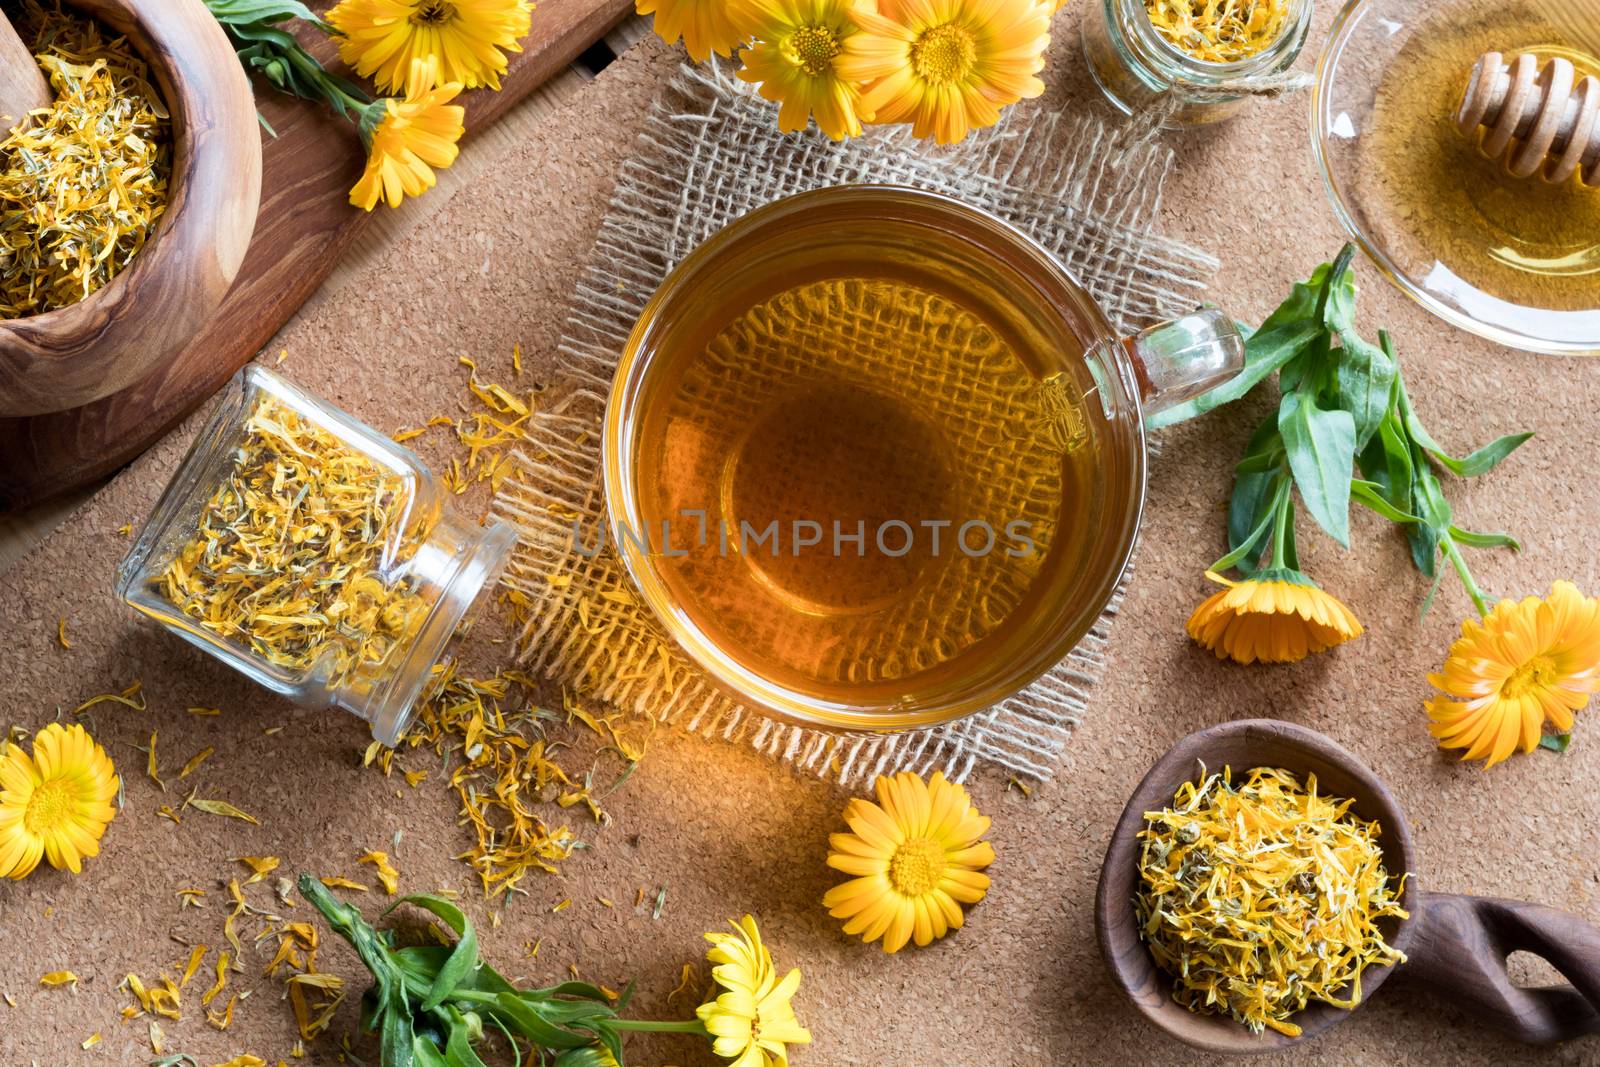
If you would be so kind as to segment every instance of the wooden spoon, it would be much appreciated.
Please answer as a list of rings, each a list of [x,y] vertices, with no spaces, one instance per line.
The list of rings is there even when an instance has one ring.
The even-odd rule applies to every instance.
[[[235,278],[251,236],[260,199],[261,147],[251,85],[222,28],[200,0],[63,0],[63,6],[78,15],[96,18],[131,41],[149,64],[152,78],[172,117],[174,148],[168,207],[147,243],[124,272],[82,302],[34,316],[0,321],[0,418],[32,415],[77,407],[117,391],[163,366],[205,327]],[[38,70],[31,55],[27,67]]]
[[[30,50],[23,42],[4,13],[0,11],[0,131],[6,131],[22,124],[30,111],[50,106],[53,98],[50,88]]]
[[[1293,1038],[1270,1030],[1258,1036],[1227,1016],[1193,1014],[1172,999],[1170,979],[1155,963],[1139,934],[1133,907],[1144,813],[1168,807],[1181,784],[1198,776],[1201,763],[1213,772],[1229,765],[1236,773],[1264,765],[1317,776],[1320,791],[1352,799],[1356,815],[1380,823],[1379,844],[1391,876],[1410,873],[1401,900],[1411,917],[1380,922],[1388,943],[1408,956],[1401,972],[1482,1020],[1528,1043],[1549,1043],[1600,1032],[1600,929],[1573,915],[1535,904],[1422,891],[1415,887],[1419,866],[1409,827],[1396,800],[1379,779],[1350,752],[1314,730],[1275,720],[1240,720],[1205,729],[1183,739],[1159,760],[1138,786],[1114,829],[1101,873],[1096,902],[1096,926],[1101,949],[1113,979],[1145,1017],[1179,1041],[1213,1052],[1243,1054],[1280,1050],[1305,1041],[1350,1016],[1348,1011],[1316,1002],[1294,1016],[1303,1033]],[[1507,973],[1506,958],[1516,951],[1532,952],[1548,960],[1571,984],[1534,988],[1516,987]],[[1397,967],[1369,967],[1362,976],[1363,1001],[1371,998]]]

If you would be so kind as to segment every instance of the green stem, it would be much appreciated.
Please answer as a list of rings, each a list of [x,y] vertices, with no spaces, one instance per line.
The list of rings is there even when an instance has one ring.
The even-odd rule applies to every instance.
[[[1451,562],[1481,618],[1487,616],[1489,609],[1487,598],[1475,581],[1457,545],[1447,532],[1442,532],[1440,538],[1440,547],[1446,557]]]
[[[699,1020],[678,1021],[662,1021],[616,1019],[607,1021],[609,1026],[618,1031],[673,1033],[688,1033],[709,1036],[704,1026]]]
[[[1287,544],[1289,518],[1291,510],[1292,491],[1292,481],[1289,475],[1284,474],[1277,500],[1271,549],[1271,565],[1294,566],[1298,561],[1284,559],[1283,547]]]
[[[355,117],[351,120],[359,123],[361,111],[373,101],[355,96],[345,91],[332,79],[328,77],[325,69],[310,56],[303,52],[296,50],[285,53],[285,58],[305,75],[316,82],[330,98],[338,97],[346,110],[346,118],[352,111]]]

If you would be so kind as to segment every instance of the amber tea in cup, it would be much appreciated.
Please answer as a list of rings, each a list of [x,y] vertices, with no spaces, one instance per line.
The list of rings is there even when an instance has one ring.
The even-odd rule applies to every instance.
[[[1043,251],[999,221],[944,197],[904,189],[858,186],[802,194],[751,214],[695,251],[657,293],[624,353],[607,418],[607,488],[615,542],[643,594],[686,650],[740,698],[807,723],[892,728],[948,719],[1002,699],[1057,662],[1100,612],[1124,566],[1143,495],[1143,451],[1136,404],[1102,348],[1110,329],[1085,295]]]

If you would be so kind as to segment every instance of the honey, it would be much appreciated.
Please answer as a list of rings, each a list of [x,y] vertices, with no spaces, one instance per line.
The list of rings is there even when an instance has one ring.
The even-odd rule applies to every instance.
[[[696,306],[697,328],[657,352],[652,394],[642,399],[635,481],[651,553],[679,612],[746,671],[817,701],[842,704],[889,697],[912,707],[936,703],[940,685],[1039,640],[1037,601],[1071,596],[1092,555],[1097,513],[1116,509],[1086,412],[1083,344],[1017,296],[999,273],[986,290],[952,260],[918,251],[909,232],[903,246],[881,247],[882,229],[871,242],[840,232],[820,241],[828,257],[748,275],[721,300]]]
[[[1561,185],[1510,177],[1501,163],[1480,153],[1477,139],[1464,136],[1452,125],[1455,112],[1476,60],[1492,50],[1510,57],[1531,52],[1543,64],[1558,56],[1572,61],[1579,77],[1600,73],[1600,25],[1589,25],[1568,0],[1477,0],[1457,4],[1414,31],[1385,72],[1364,141],[1363,171],[1382,191],[1367,202],[1392,205],[1370,221],[1382,243],[1394,250],[1403,267],[1477,316],[1509,323],[1520,319],[1537,322],[1542,335],[1581,341],[1600,335],[1600,194],[1574,179]]]

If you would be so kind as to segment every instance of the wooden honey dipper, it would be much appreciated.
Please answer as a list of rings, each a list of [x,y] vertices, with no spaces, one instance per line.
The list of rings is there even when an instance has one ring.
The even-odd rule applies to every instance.
[[[1489,158],[1503,158],[1508,173],[1522,179],[1541,172],[1544,180],[1557,185],[1566,181],[1581,168],[1585,185],[1600,189],[1600,78],[1588,76],[1578,81],[1573,63],[1563,58],[1553,58],[1541,69],[1535,56],[1524,52],[1508,65],[1499,52],[1490,52],[1478,60],[1456,117],[1457,126],[1466,136],[1475,136],[1480,126],[1488,127],[1480,147]]]

